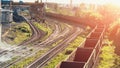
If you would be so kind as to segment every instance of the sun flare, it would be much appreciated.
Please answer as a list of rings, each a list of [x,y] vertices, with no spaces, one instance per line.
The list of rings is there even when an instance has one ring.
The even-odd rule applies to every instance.
[[[52,2],[57,3],[70,4],[71,1],[72,1],[72,4],[78,4],[82,3],[91,4],[101,5],[106,4],[111,4],[115,5],[120,6],[120,0],[43,0],[41,1],[46,2]],[[21,1],[28,2],[35,2],[37,0],[23,0]],[[18,0],[12,0],[15,1],[20,1]],[[39,1],[40,1],[40,0],[39,0]]]
[[[120,6],[120,0],[72,0],[73,2],[73,4],[82,3],[93,4],[100,5],[107,4],[111,4],[115,5]],[[69,1],[70,0],[68,0],[68,1]]]

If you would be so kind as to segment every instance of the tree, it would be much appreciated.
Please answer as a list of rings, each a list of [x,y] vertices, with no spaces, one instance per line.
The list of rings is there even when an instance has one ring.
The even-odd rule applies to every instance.
[[[112,23],[119,17],[120,13],[118,12],[120,12],[120,8],[116,6],[110,4],[106,4],[102,6],[99,6],[98,10],[101,15],[103,15],[103,22],[108,25]]]
[[[103,18],[101,14],[95,11],[87,10],[89,11],[86,11],[82,12],[82,15],[80,15],[82,19],[89,23],[91,23],[93,26],[93,24],[97,24],[101,23],[101,22]]]
[[[115,52],[119,55],[120,55],[120,48],[119,50],[120,44],[119,46],[120,42],[120,39],[119,41],[120,35],[120,18],[118,19],[112,23],[110,25],[108,30],[109,34],[109,39],[114,41],[114,43],[116,46]]]
[[[103,18],[102,14],[101,14],[97,11],[92,9],[93,7],[86,8],[88,7],[85,6],[90,6],[83,3],[81,3],[79,7],[80,8],[76,8],[75,15],[75,16],[79,17],[84,21],[88,23],[91,23],[93,25],[95,22],[96,24],[101,22]]]
[[[120,56],[116,55],[115,64],[114,62],[115,66],[114,64],[113,68],[120,68]]]

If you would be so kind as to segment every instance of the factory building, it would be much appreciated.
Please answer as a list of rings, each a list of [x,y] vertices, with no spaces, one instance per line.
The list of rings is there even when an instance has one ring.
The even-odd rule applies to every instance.
[[[0,16],[2,16],[1,21],[1,23],[9,23],[13,21],[13,11],[11,9],[11,5],[12,1],[10,0],[1,0],[2,4],[1,2],[2,5],[0,6],[2,7],[1,11],[2,15]]]
[[[2,21],[1,19],[2,23],[9,23],[13,21],[13,12],[10,10],[4,9],[0,10],[2,11]]]
[[[32,4],[30,7],[31,17],[37,21],[40,22],[41,20],[44,24],[45,20],[45,4],[43,3],[35,3],[36,4]]]

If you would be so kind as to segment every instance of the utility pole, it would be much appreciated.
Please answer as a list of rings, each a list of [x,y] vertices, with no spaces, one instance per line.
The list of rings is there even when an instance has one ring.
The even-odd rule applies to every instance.
[[[36,1],[39,3],[39,0]]]
[[[35,0],[36,5],[38,2],[39,4],[39,0]]]
[[[41,0],[41,4],[42,2],[42,0]]]
[[[37,3],[39,3],[39,0],[36,0]],[[42,3],[42,0],[40,0],[40,3]]]
[[[72,0],[70,0],[70,7],[72,7]]]
[[[46,0],[45,4],[45,8],[47,8],[47,0]]]

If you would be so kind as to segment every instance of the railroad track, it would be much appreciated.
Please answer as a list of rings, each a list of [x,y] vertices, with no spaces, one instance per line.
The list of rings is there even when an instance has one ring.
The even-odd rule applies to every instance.
[[[58,25],[55,24],[55,29],[53,33],[44,41],[40,43],[37,44],[39,45],[43,45],[44,43],[44,45],[48,43],[55,37],[57,37],[55,36],[59,34],[59,30]]]
[[[50,42],[52,44],[54,42],[58,39],[58,40],[62,37],[63,37],[69,33],[70,29],[71,28],[66,28],[63,30],[58,29],[60,28],[57,24],[56,27],[57,29],[52,33],[54,34],[50,34],[52,35],[47,39],[41,43],[40,43],[37,45],[44,46],[48,44],[50,45]],[[65,31],[66,31],[66,32],[65,33]]]
[[[50,35],[50,37],[48,39],[47,38],[45,42],[43,41],[43,44],[42,45],[39,45],[40,43],[39,42],[37,46],[45,46],[49,44],[49,45],[57,41],[57,40],[60,40],[62,36],[68,35],[69,33],[72,34],[70,33],[70,30],[72,30],[73,28],[68,27],[63,30],[61,29],[61,27],[58,25],[58,23],[53,22],[54,25],[56,26],[55,28],[58,28],[54,30],[53,34]],[[29,56],[31,56],[35,54],[29,54],[29,55],[22,57],[6,65],[6,66],[4,66],[4,68],[9,68],[11,66],[19,62],[20,61],[25,58]],[[37,35],[37,32],[36,32],[36,35]],[[53,39],[54,36],[54,39]],[[31,27],[33,27],[31,26]],[[55,36],[55,35],[57,35]],[[30,23],[31,24],[31,23]],[[66,26],[65,26],[66,27]],[[53,39],[53,40],[52,39]],[[52,41],[51,40],[52,40]],[[26,44],[26,43],[25,43]],[[37,52],[37,51],[36,51]]]
[[[48,45],[45,43],[49,42],[49,43],[53,43],[56,39],[55,39],[51,41],[50,40],[54,37],[52,36],[56,35],[57,34],[56,38],[58,39],[68,34],[70,36],[67,36],[65,40],[55,47],[48,52],[37,60],[28,66],[27,68],[39,68],[43,66],[52,58],[58,53],[67,47],[67,44],[73,40],[75,37],[76,39],[76,36],[80,34],[82,30],[81,30],[77,28],[77,30],[76,31],[73,29],[75,32],[70,31],[72,32],[68,32],[71,30],[67,30],[70,28],[66,28],[63,32],[61,29],[57,24],[56,27],[57,28],[59,28],[57,29],[61,32],[59,32],[56,30],[55,34],[52,34],[54,35],[49,37],[51,37],[51,39],[49,39],[45,42],[44,41],[45,44],[43,45]],[[39,29],[36,29],[34,25],[30,22],[28,21],[30,20],[26,19],[27,23],[29,24],[32,29],[33,33],[32,37],[26,41],[24,41],[22,45],[26,45],[39,39],[38,37],[39,35],[37,34],[41,33],[37,30]],[[9,65],[12,65],[18,62],[20,59],[19,60]],[[74,33],[70,35],[70,34],[67,33]],[[42,43],[39,43],[39,47],[41,44]]]
[[[31,43],[41,38],[41,36],[42,32],[37,28],[33,25],[32,20],[29,21],[25,16],[23,16],[28,24],[29,24],[32,30],[32,35],[30,39],[29,37],[29,39],[25,41],[18,45],[26,45]]]
[[[65,49],[65,48],[69,42],[73,40],[77,35],[78,34],[81,32],[78,30],[75,32],[73,32],[73,34],[67,38],[65,39],[67,40],[65,40],[57,46],[48,52],[39,59],[37,60],[27,67],[28,68],[38,68],[43,66],[53,57],[58,53],[64,49]],[[49,41],[50,41],[49,38],[47,42],[46,40],[46,42],[51,43]],[[66,34],[64,30],[63,32],[65,34]],[[59,37],[63,36],[61,35],[59,36],[57,37]],[[54,32],[57,33],[57,32],[58,31]],[[41,45],[41,44],[42,43],[38,44]],[[63,45],[65,46],[60,46]],[[54,33],[53,35],[55,35]],[[57,27],[57,26],[56,25],[56,27]],[[61,32],[61,34],[62,34],[62,33]],[[56,36],[57,36],[57,35],[56,34]],[[43,61],[44,61],[44,62],[43,63]],[[45,43],[45,42],[44,42],[44,43]]]
[[[31,20],[30,22],[26,17],[23,16],[27,22],[30,26],[32,30],[33,33],[32,34],[31,38],[30,38],[27,40],[20,44],[21,45],[33,44],[34,46],[34,44],[37,45],[39,44],[40,45],[44,43],[44,45],[50,42],[51,40],[52,42],[54,37],[55,39],[59,34],[60,36],[60,33],[64,30],[61,30],[61,28],[59,24],[54,22],[54,24],[55,28],[53,29],[55,29],[53,33],[44,41],[40,43],[38,40],[42,37],[41,36],[42,32],[36,27],[34,25]],[[38,41],[39,42],[34,42],[34,41]],[[34,43],[35,44],[32,43],[33,41]],[[53,22],[53,21],[52,20],[52,22]]]
[[[46,39],[40,43],[34,43],[38,46],[43,46],[50,45],[60,39],[62,38],[60,37],[64,37],[64,36],[69,34],[70,32],[70,30],[74,29],[70,27],[69,27],[66,25],[64,25],[65,28],[63,30],[59,21],[55,21],[52,19],[47,18],[46,20],[50,22],[51,23],[50,26],[51,24],[55,27],[52,29],[54,29],[52,34]],[[48,24],[49,26],[49,23]]]
[[[41,31],[32,24],[32,21],[30,21],[25,17],[23,16],[28,24],[29,24],[31,29],[32,29],[32,34],[31,38],[30,38],[27,40],[18,45],[18,46],[23,45],[27,45],[37,40],[39,40],[40,37],[41,39]],[[1,68],[9,68],[9,66],[13,65],[18,62],[25,57],[29,56],[27,54],[26,56],[19,58],[16,60],[7,64],[8,65],[6,65]]]
[[[64,36],[66,33],[67,35],[68,29],[71,29],[67,27],[66,28],[65,30],[61,30],[60,24],[59,23],[55,23],[55,31],[44,41],[40,43],[38,40],[40,40],[42,32],[43,31],[40,31],[37,27],[36,28],[32,22],[32,20],[29,21],[28,19],[30,18],[23,16],[25,15],[21,15],[26,21],[30,26],[32,30],[32,35],[30,39],[29,37],[29,39],[25,41],[18,45],[29,45],[27,44],[39,45],[44,44],[45,45],[54,41],[62,36]],[[54,20],[50,21],[53,22],[53,21]],[[63,35],[60,34],[64,33],[63,34]],[[33,41],[34,43],[35,44],[32,43]],[[34,42],[37,41],[39,42]],[[54,40],[54,38],[55,38],[55,39]]]
[[[65,49],[68,45],[68,43],[69,43],[79,35],[82,31],[82,29],[81,31],[78,27],[77,29],[75,32],[74,31],[72,35],[71,35],[62,42],[57,46],[49,51],[44,55],[34,62],[27,67],[28,68],[40,68],[44,66],[49,60],[50,62],[51,57],[52,58],[58,53]]]

